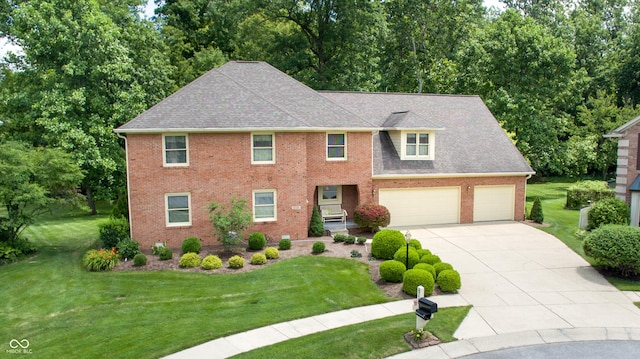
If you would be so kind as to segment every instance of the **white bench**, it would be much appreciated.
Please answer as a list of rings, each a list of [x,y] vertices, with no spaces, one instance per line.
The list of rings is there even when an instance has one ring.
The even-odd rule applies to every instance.
[[[338,220],[344,223],[346,222],[347,214],[346,210],[342,209],[340,205],[320,205],[321,214],[323,222],[329,221]]]

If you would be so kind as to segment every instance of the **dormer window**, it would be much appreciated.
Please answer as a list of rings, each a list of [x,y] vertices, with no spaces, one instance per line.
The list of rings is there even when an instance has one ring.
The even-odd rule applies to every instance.
[[[433,160],[433,152],[434,132],[423,132],[403,131],[401,136],[402,160]]]

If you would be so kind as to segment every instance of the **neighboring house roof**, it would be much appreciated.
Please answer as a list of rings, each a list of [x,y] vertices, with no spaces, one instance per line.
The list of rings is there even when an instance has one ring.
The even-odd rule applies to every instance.
[[[387,93],[321,92],[324,96],[379,125],[383,129],[388,122],[390,113],[409,110],[419,118],[429,119],[428,124],[436,124],[445,130],[435,132],[435,160],[401,160],[391,140],[388,132],[383,130],[374,136],[373,151],[373,177],[393,177],[407,175],[413,176],[417,174],[426,176],[458,174],[534,174],[533,170],[505,133],[479,96],[407,94]]]
[[[605,138],[613,138],[620,137],[624,136],[624,135],[628,129],[639,123],[640,123],[640,116],[639,116],[617,128],[610,132],[604,135]]]
[[[317,92],[264,62],[231,61],[216,69],[211,70],[122,126],[115,130],[120,133],[183,132],[194,132],[229,131],[240,130],[244,131],[261,130],[280,131],[336,129],[370,131],[376,126],[324,97]]]

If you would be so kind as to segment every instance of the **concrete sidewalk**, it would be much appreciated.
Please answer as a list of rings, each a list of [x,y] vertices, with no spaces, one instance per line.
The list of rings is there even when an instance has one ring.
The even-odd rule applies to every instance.
[[[416,358],[420,357],[451,358],[509,347],[569,341],[594,340],[640,340],[640,310],[632,303],[640,300],[638,293],[622,293],[610,284],[584,260],[553,236],[521,223],[506,222],[500,223],[410,228],[412,236],[444,261],[452,264],[462,277],[462,287],[457,294],[430,297],[440,308],[469,305],[474,306],[454,335],[461,341],[401,354],[397,358]],[[218,339],[169,356],[166,358],[223,358],[290,339],[343,326],[399,314],[412,312],[412,299],[357,308],[281,323]]]

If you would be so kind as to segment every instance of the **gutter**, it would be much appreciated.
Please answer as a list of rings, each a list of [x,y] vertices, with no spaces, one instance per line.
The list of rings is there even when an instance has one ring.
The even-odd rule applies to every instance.
[[[424,174],[396,174],[374,175],[373,174],[372,179],[399,179],[422,178],[452,178],[475,177],[495,177],[516,176],[514,177],[526,176],[528,180],[536,172],[496,172],[494,173],[446,173]]]

